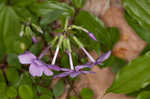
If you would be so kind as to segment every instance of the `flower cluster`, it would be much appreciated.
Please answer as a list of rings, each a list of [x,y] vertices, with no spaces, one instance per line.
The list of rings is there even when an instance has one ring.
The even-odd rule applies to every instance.
[[[98,64],[102,64],[106,59],[108,59],[111,54],[111,51],[106,52],[108,53],[103,54],[97,59],[95,60],[84,47],[84,45],[79,41],[77,37],[73,35],[72,38],[72,39],[86,55],[90,60],[90,62],[86,63],[86,64],[74,66],[72,56],[72,51],[71,47],[70,40],[65,34],[61,34],[61,35],[55,37],[54,40],[52,40],[51,44],[41,53],[39,57],[37,57],[33,54],[30,52],[25,52],[25,53],[18,56],[19,60],[21,64],[30,64],[29,69],[29,71],[32,76],[36,76],[39,77],[43,75],[41,74],[44,74],[48,76],[52,76],[53,74],[52,70],[53,71],[61,71],[62,73],[55,75],[54,78],[60,77],[64,77],[69,76],[73,78],[79,75],[80,74],[95,73],[91,71],[83,70],[86,68],[91,68],[96,65]],[[56,60],[59,53],[59,51],[62,45],[69,58],[70,65],[70,69],[55,65]],[[47,53],[51,46],[52,47],[56,43],[57,39],[59,39],[57,44],[56,44],[56,48],[51,64],[47,64],[45,63],[41,60],[43,56]],[[81,27],[73,25],[71,28],[79,29],[84,31],[84,32],[88,33],[88,34],[93,40],[97,41],[95,35],[94,37],[93,33],[89,32],[85,29]],[[70,28],[71,27],[67,28],[70,29]]]

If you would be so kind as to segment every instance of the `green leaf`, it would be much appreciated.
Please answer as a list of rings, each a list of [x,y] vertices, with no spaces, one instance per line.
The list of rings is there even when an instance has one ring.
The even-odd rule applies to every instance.
[[[52,1],[46,1],[48,2],[43,2],[43,3],[38,5],[39,10],[38,11],[37,13],[41,16],[42,14],[42,16],[47,14],[48,13],[52,11],[54,11],[58,10],[62,12],[63,14],[63,15],[67,16],[65,15],[69,16],[73,16],[75,12],[74,8],[65,3],[56,2]]]
[[[21,85],[19,88],[19,96],[23,99],[33,99],[33,93],[32,88],[28,85]]]
[[[94,94],[92,90],[89,88],[83,88],[80,93],[81,97],[84,99],[93,99]]]
[[[138,95],[136,99],[150,99],[150,91],[144,91],[139,94]]]
[[[40,94],[42,94],[47,95],[52,97],[52,93],[51,92],[48,88],[43,88],[45,87],[38,86],[37,89]]]
[[[5,93],[6,89],[7,86],[5,82],[0,82],[0,95]]]
[[[49,24],[54,21],[58,19],[61,14],[62,16],[62,11],[58,10],[54,10],[50,12],[43,16],[41,21],[40,22],[41,25],[45,25]]]
[[[14,10],[11,6],[3,6],[1,3],[0,7],[0,11],[1,9],[0,14],[0,46],[1,44],[0,49],[0,57],[2,57],[5,55],[3,54],[14,53],[23,53],[26,47],[26,42],[22,41],[23,38],[20,38],[19,34],[20,30],[20,25],[19,18]]]
[[[7,78],[10,84],[15,85],[19,80],[19,75],[18,71],[14,68],[7,68],[6,73]]]
[[[1,68],[0,70],[0,82],[5,82],[5,79]]]
[[[53,99],[51,96],[47,95],[43,95],[38,98],[40,99]]]
[[[139,58],[135,59],[132,61],[122,69],[121,69],[119,73],[117,73],[116,77],[111,87],[107,89],[106,93],[112,92],[115,93],[130,93],[134,91],[138,91],[138,90],[147,86],[150,82],[149,83],[150,77],[150,60],[149,62],[150,58],[150,55],[148,55],[149,53],[146,54],[146,55],[138,57]]]
[[[82,8],[84,5],[86,0],[72,0],[72,4],[77,8]]]
[[[69,99],[80,99],[76,96],[70,96]]]
[[[145,29],[141,26],[140,25],[138,22],[129,15],[126,13],[125,12],[125,17],[128,23],[135,31],[143,40],[149,43],[150,43],[150,38],[149,40],[150,36],[150,31],[149,31]]]
[[[8,88],[6,93],[9,98],[15,98],[17,95],[17,91],[15,87],[10,87]]]
[[[60,97],[63,93],[64,91],[64,82],[60,80],[60,81],[57,82],[53,89],[53,93],[56,98]]]
[[[123,0],[123,3],[125,8],[131,17],[132,16],[136,21],[137,19],[137,21],[139,24],[141,26],[145,29],[149,31],[150,31],[150,27],[149,29],[150,25],[150,8],[149,4],[150,4],[148,1],[149,0]]]
[[[18,55],[14,54],[8,54],[7,59],[7,63],[8,61],[9,66],[16,67],[14,68],[20,69],[21,68],[21,64],[20,64],[18,59]]]
[[[118,30],[115,28],[111,28],[107,30],[107,28],[106,28],[101,20],[99,20],[99,18],[85,11],[80,11],[78,15],[75,18],[75,24],[83,27],[88,30],[94,34],[98,41],[99,42],[96,42],[89,37],[87,33],[81,32],[77,32],[76,34],[78,37],[83,43],[86,47],[93,49],[97,49],[99,48],[100,50],[100,43],[103,47],[103,51],[105,48],[105,52],[112,49],[114,44],[115,43],[117,42],[120,36]]]

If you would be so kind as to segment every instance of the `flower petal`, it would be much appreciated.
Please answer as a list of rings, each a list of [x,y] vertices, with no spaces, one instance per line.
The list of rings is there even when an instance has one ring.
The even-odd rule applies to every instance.
[[[83,65],[77,65],[75,68],[76,71],[79,71],[80,69],[89,68],[93,67],[95,64],[91,62],[88,63]]]
[[[97,60],[95,64],[101,64],[101,63],[109,58],[111,54],[111,51],[108,51],[107,53],[100,56]]]
[[[48,67],[44,66],[42,67],[43,69],[43,71],[45,75],[49,76],[53,75],[53,73]]]
[[[78,72],[72,72],[70,75],[71,78],[73,78],[79,75],[80,73],[80,71],[76,71]]]
[[[97,40],[93,33],[89,32],[88,33],[88,34],[93,40],[97,41]]]
[[[95,73],[97,72],[87,71],[81,71],[82,74],[94,73]]]
[[[57,71],[60,71],[62,69],[58,66],[54,65],[48,65],[47,67],[50,69]]]
[[[20,63],[25,64],[31,64],[34,59],[36,59],[36,56],[30,52],[25,52],[25,53],[18,56],[18,58],[20,62]]]
[[[61,78],[59,77],[65,77],[69,75],[70,75],[71,72],[65,72],[54,76],[54,78],[59,78],[57,77]]]
[[[44,69],[38,66],[35,65],[37,64],[32,63],[29,68],[29,71],[32,76],[38,76],[38,77],[42,76],[43,70]]]

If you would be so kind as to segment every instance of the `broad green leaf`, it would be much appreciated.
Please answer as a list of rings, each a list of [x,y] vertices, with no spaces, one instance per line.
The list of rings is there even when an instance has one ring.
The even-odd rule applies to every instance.
[[[19,95],[21,98],[22,99],[33,99],[33,92],[32,88],[28,85],[21,85],[19,88]]]
[[[10,87],[8,88],[6,93],[9,98],[15,98],[17,95],[17,89],[14,87]]]
[[[19,80],[19,75],[18,71],[14,68],[7,68],[6,73],[7,78],[10,84],[15,85]]]
[[[115,28],[110,28],[108,31],[107,29],[104,25],[102,21],[97,17],[85,11],[80,11],[78,15],[75,18],[75,24],[83,27],[88,30],[90,31],[88,32],[93,32],[93,33],[96,37],[98,41],[99,42],[96,42],[89,37],[87,33],[81,32],[77,32],[76,34],[78,37],[83,43],[83,44],[89,48],[94,49],[100,49],[100,43],[103,47],[103,51],[105,48],[105,51],[111,50],[115,42],[118,41],[120,35],[119,34],[118,30]]]
[[[136,99],[150,99],[150,91],[144,91],[142,92],[138,95]]]
[[[39,9],[39,11],[37,13],[40,15],[45,15],[50,12],[53,11],[54,11],[58,10],[62,12],[63,14],[63,15],[67,16],[65,15],[69,16],[67,15],[72,16],[73,16],[75,11],[74,8],[65,3],[56,2],[52,1],[46,1],[48,2],[43,2],[43,3],[38,5]]]
[[[132,61],[122,69],[121,69],[119,73],[117,73],[116,77],[111,87],[107,89],[106,93],[112,92],[115,93],[130,93],[134,91],[138,91],[138,90],[147,86],[150,82],[149,83],[150,77],[150,60],[149,62],[150,58],[150,55],[148,55],[149,53],[146,54],[146,55],[138,57],[139,58],[135,59]]]
[[[19,34],[20,30],[20,27],[19,18],[14,10],[11,6],[0,6],[0,11],[1,9],[0,14],[0,46],[1,44],[0,49],[0,56],[1,58],[4,54],[13,53],[22,53],[27,49],[26,42],[25,43],[23,39],[25,38],[20,38]]]
[[[92,90],[89,88],[83,88],[80,93],[81,97],[84,99],[93,99],[94,94]]]
[[[125,8],[129,14],[131,16],[138,21],[139,24],[144,28],[150,31],[150,27],[149,29],[150,25],[150,7],[148,2],[147,1],[149,0],[123,0],[123,5],[124,3]]]
[[[40,22],[41,25],[45,25],[49,24],[54,21],[58,19],[60,16],[61,14],[62,16],[62,11],[58,10],[54,10],[50,12],[43,16]]]
[[[21,67],[21,63],[20,65],[18,58],[18,55],[14,54],[8,54],[7,59],[7,61],[10,67],[14,67],[18,69],[22,68]]]
[[[57,82],[53,89],[53,93],[56,98],[60,97],[63,93],[64,91],[64,82],[60,80],[60,81]]]
[[[76,96],[70,96],[69,99],[80,99]]]
[[[38,98],[40,99],[53,99],[51,96],[47,95],[43,95]]]
[[[6,96],[6,91],[7,87],[6,83],[2,82],[0,82],[0,99],[8,99],[7,94]]]
[[[150,31],[149,31],[145,29],[141,26],[140,25],[138,22],[126,13],[125,16],[128,23],[135,31],[143,40],[149,43],[150,43],[150,38],[149,40],[150,36]]]
[[[72,4],[77,8],[82,8],[84,5],[86,0],[72,0]]]
[[[0,95],[5,93],[6,89],[7,86],[5,82],[0,82]]]

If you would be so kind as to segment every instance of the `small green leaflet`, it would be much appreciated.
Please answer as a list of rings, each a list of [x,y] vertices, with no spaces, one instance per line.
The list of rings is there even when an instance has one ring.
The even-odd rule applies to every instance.
[[[19,95],[21,98],[22,99],[33,99],[33,92],[32,87],[31,87],[28,85],[21,85],[19,88]]]

